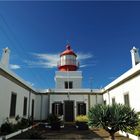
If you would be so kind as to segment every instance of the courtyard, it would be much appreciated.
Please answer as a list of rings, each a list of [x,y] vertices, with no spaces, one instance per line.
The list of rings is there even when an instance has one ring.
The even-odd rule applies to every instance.
[[[109,134],[105,131],[102,129],[83,130],[80,130],[76,129],[74,122],[69,124],[65,124],[65,127],[60,129],[61,130],[52,130],[48,128],[46,128],[44,124],[40,124],[40,125],[28,131],[16,136],[10,139],[39,139],[56,140],[64,140],[82,140],[86,139],[93,140],[108,140],[109,138]],[[115,136],[116,140],[131,140],[128,138],[126,138],[116,133]]]

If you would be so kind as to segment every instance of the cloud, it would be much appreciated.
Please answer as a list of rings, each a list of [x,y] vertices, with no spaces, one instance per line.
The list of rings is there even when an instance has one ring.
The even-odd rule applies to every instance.
[[[87,54],[82,53],[78,52],[77,55],[77,59],[81,61],[84,60],[89,59],[93,57],[93,55],[89,53]]]
[[[27,63],[29,68],[40,68],[38,67],[43,68],[56,68],[57,66],[57,64],[60,58],[59,57],[59,53],[51,54],[49,54],[45,53],[47,54],[36,53],[32,53],[32,54],[36,60],[37,61],[33,60],[34,61],[30,60],[32,61],[28,60],[27,60],[23,62]],[[94,64],[92,63],[93,64],[86,63],[88,59],[89,61],[93,56],[93,55],[89,53],[88,54],[80,53],[81,52],[77,53],[77,57],[78,55],[77,59],[80,63],[81,64],[80,66],[81,68],[86,67],[90,65],[95,65],[95,62]]]
[[[112,76],[107,78],[110,80],[115,80],[117,78],[113,76]]]
[[[80,65],[80,68],[86,67],[88,65]]]
[[[27,81],[26,81],[30,86],[34,86],[34,83]]]
[[[18,65],[14,64],[10,64],[10,69],[19,69],[22,68]]]
[[[25,60],[24,62],[29,65],[27,66],[30,68],[37,68],[41,67],[42,68],[53,68],[57,67],[57,63],[59,59],[59,54],[44,54],[32,53],[32,54],[36,60],[37,61],[33,60],[34,61],[30,60]]]

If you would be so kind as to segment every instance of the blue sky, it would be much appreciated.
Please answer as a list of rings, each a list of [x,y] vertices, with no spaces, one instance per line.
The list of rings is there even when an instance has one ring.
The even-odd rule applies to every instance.
[[[79,70],[83,71],[83,87],[87,88],[90,87],[90,77],[93,77],[93,88],[99,88],[103,87],[122,74],[131,68],[131,60],[130,49],[134,46],[140,49],[140,1],[130,2],[132,1],[126,2],[117,1],[119,2],[103,1],[98,2],[96,1],[85,2],[87,1],[52,2],[46,1],[38,2],[40,1],[20,2],[21,1],[13,2],[4,2],[0,1],[0,51],[2,54],[2,49],[8,46],[11,51],[11,57],[10,62],[12,70],[25,80],[30,83],[36,88],[44,89],[45,88],[51,88],[55,87],[54,76],[57,69],[56,64],[59,58],[59,54],[64,51],[67,41],[71,44],[72,48],[78,55],[81,66]]]

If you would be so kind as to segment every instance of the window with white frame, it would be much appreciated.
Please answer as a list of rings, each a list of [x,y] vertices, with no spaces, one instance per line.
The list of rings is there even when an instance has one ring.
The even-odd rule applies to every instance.
[[[124,104],[128,106],[130,106],[129,98],[129,94],[127,93],[128,94],[124,94]]]
[[[115,97],[113,97],[112,100],[112,104],[115,104]]]

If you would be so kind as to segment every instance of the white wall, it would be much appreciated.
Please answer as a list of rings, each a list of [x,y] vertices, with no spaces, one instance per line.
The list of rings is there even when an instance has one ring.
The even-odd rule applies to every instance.
[[[41,94],[37,94],[39,95],[36,95],[36,99],[35,110],[35,119],[38,120],[46,120],[49,112],[48,113],[49,109],[48,103],[49,103],[48,99],[48,95],[44,94],[45,95]]]
[[[76,106],[77,108],[76,104],[77,105],[76,103],[81,101],[85,103],[86,103],[86,110],[87,112],[85,113],[88,113],[88,95],[83,95],[79,94],[81,95],[70,95],[70,100],[74,101],[74,113],[76,118],[77,113]],[[65,100],[69,100],[68,95],[60,94],[59,96],[58,94],[56,95],[51,94],[50,97],[50,113],[52,113],[52,103],[56,102],[60,102],[64,103]]]
[[[9,118],[10,111],[11,97],[11,93],[13,92],[17,95],[16,106],[16,113],[15,117],[16,116],[18,115],[22,117],[23,115],[23,107],[24,97],[27,97],[27,115],[23,117],[28,117],[29,97],[29,93],[30,91],[18,85],[10,80],[6,78],[1,75],[0,76],[0,125],[4,122],[7,117]],[[30,116],[31,114],[31,109],[32,99],[34,99],[35,104],[36,102],[36,98],[35,100],[36,95],[32,93],[31,94],[30,111]],[[34,111],[34,118],[35,116],[35,110]],[[35,109],[35,107],[33,108]]]
[[[90,107],[92,107],[96,105],[97,104],[102,104],[103,102],[103,95],[100,95],[96,94],[98,95],[93,94],[95,95],[90,95]]]
[[[78,89],[82,88],[82,72],[80,71],[70,71],[66,72],[56,71],[55,76],[55,80],[56,84],[55,82],[56,86],[55,84],[56,89],[65,89],[64,85],[66,84],[63,84],[67,81],[72,81],[73,83],[73,89]]]
[[[103,95],[104,101],[105,99],[107,104],[112,104],[112,98],[115,98],[116,103],[120,103],[124,104],[124,94],[128,93],[129,95],[129,97],[130,107],[135,108],[136,111],[140,111],[140,75],[137,76],[130,80],[116,87],[115,88],[108,91],[105,91],[107,92]]]

